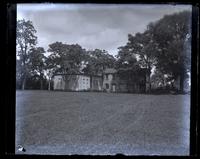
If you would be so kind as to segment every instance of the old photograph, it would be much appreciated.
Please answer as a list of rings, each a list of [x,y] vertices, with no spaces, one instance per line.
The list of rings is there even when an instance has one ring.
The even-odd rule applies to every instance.
[[[191,69],[192,5],[150,4],[70,4],[40,3],[24,4],[17,4],[16,35],[16,91],[15,154],[69,155],[114,155],[118,154],[129,155],[159,155],[188,156],[190,151],[190,103]]]

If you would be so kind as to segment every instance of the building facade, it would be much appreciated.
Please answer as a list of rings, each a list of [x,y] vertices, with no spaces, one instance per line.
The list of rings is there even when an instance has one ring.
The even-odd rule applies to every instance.
[[[117,90],[116,91],[117,83],[117,79],[115,78],[117,78],[116,74],[117,76],[117,71],[114,69],[107,69],[104,71],[103,78],[103,90],[107,92],[116,92]]]
[[[133,74],[131,74],[131,78],[124,75],[129,73],[125,72],[123,73],[125,74],[121,74],[114,69],[107,69],[104,71],[103,78],[103,90],[107,92],[114,92],[131,93],[144,93],[146,90],[146,72],[142,69],[138,71],[135,75]]]
[[[95,91],[114,92],[135,93],[144,93],[146,90],[146,75],[144,71],[142,70],[139,71],[134,74],[129,72],[130,75],[131,73],[131,76],[127,76],[128,72],[123,72],[122,74],[118,71],[112,68],[107,68],[109,69],[105,69],[102,75],[102,76],[93,75],[77,74],[56,74],[53,76],[54,90],[73,91]]]
[[[100,76],[95,76],[80,74],[56,74],[53,76],[54,90],[77,91],[90,91],[88,90],[97,91],[101,91],[102,89],[102,77]]]

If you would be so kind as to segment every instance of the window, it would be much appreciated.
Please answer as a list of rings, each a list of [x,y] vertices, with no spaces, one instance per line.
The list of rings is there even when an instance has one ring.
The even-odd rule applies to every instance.
[[[106,89],[109,89],[109,85],[110,84],[106,83]]]

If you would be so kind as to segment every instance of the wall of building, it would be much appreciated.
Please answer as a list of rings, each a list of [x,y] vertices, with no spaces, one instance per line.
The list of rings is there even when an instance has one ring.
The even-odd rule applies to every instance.
[[[90,82],[91,84],[90,89],[93,91],[102,91],[102,83],[103,85],[102,77],[100,76],[91,76],[90,78]]]
[[[102,76],[98,76],[80,75],[55,75],[54,78],[54,90],[58,90],[75,91],[82,91],[86,90],[97,91],[116,92],[121,92],[140,93],[145,92],[145,83],[141,83],[141,81],[145,80],[145,77],[141,77],[140,83],[137,81],[131,82],[126,79],[121,79],[121,77],[116,73],[107,73]]]
[[[79,86],[77,85],[79,84],[78,80],[78,76],[76,75],[63,75],[62,77],[64,78],[65,84],[65,89],[64,90],[74,91],[78,89]]]
[[[89,76],[81,75],[77,75],[78,81],[78,88],[77,86],[76,91],[83,90],[89,90],[90,88],[90,77]]]
[[[54,83],[54,90],[67,90],[74,91],[89,90],[90,88],[90,78],[89,76],[81,75],[55,75],[53,79]]]
[[[113,74],[104,74],[103,77],[103,90],[109,92],[113,91],[112,90],[112,84],[115,84],[112,82],[114,82],[113,78]]]
[[[53,87],[55,91],[56,90],[64,90],[65,88],[65,82],[62,75],[58,75],[54,76],[53,81],[54,81],[54,85],[53,86],[55,87]]]
[[[103,90],[105,90],[107,92],[121,92],[126,93],[124,92],[135,93],[144,93],[145,91],[146,86],[145,85],[145,76],[143,77],[136,77],[140,80],[138,81],[131,81],[131,82],[126,79],[120,79],[122,78],[118,75],[120,74],[114,73],[116,74],[112,74],[104,75],[103,78]],[[108,87],[106,86],[107,84],[108,86]]]

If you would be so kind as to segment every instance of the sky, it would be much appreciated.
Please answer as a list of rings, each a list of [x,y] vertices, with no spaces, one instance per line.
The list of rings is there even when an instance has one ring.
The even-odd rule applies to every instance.
[[[138,32],[144,32],[148,24],[155,21],[160,19],[167,14],[171,14],[185,10],[191,10],[191,5],[158,5],[120,4],[62,4],[44,3],[39,4],[17,4],[17,20],[21,19],[30,20],[32,21],[34,26],[37,31],[36,35],[38,38],[38,42],[37,46],[44,47],[45,51],[48,49],[48,45],[57,41],[69,44],[78,44],[87,50],[100,49],[108,51],[109,54],[116,55],[118,51],[118,47],[123,46],[127,43],[128,37],[128,33],[133,35]]]

